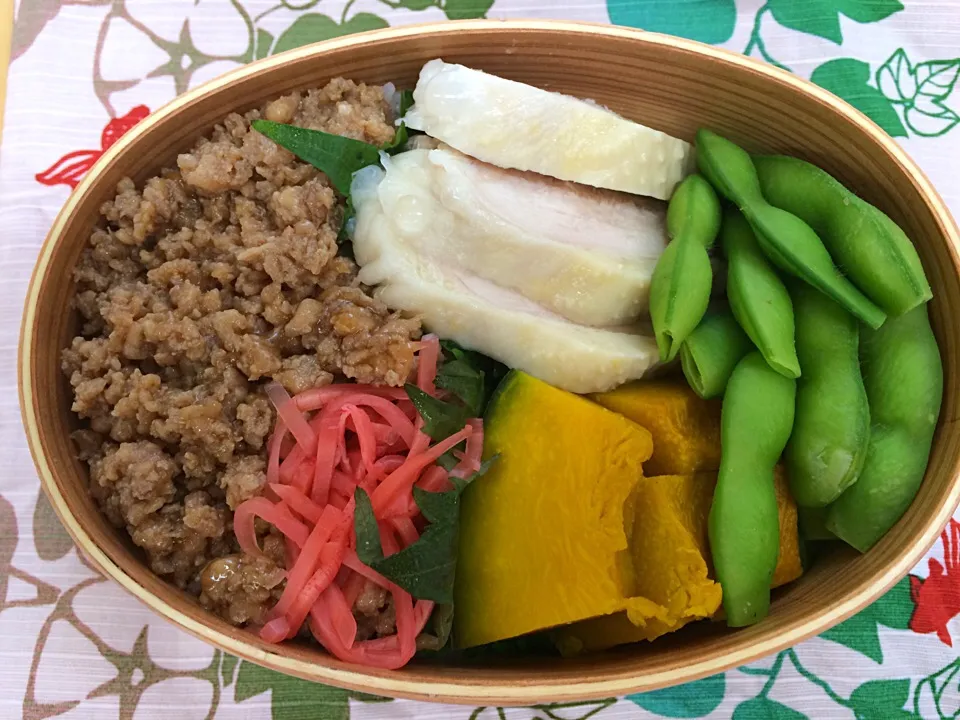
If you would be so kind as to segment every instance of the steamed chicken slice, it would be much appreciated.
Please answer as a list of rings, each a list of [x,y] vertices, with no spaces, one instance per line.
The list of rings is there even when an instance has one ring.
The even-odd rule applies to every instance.
[[[407,126],[424,132],[473,157],[501,167],[528,170],[565,180],[667,200],[681,179],[693,170],[693,148],[689,143],[628,120],[600,106],[573,97],[541,89],[437,59],[423,65],[414,93],[414,105],[404,118]]]
[[[618,330],[592,328],[574,324],[517,293],[465,271],[416,252],[398,238],[376,195],[379,169],[372,168],[357,174],[352,195],[357,211],[353,243],[356,260],[361,266],[359,278],[364,285],[378,286],[374,294],[391,308],[419,314],[428,330],[486,354],[514,368],[521,369],[557,387],[578,393],[601,392],[641,376],[657,362],[657,351],[654,339],[637,328]]]
[[[564,182],[531,173],[505,170],[477,161],[449,148],[412,150],[384,160],[386,172],[376,191],[391,232],[412,249],[451,267],[458,267],[517,292],[573,322],[595,326],[616,325],[636,320],[646,308],[652,272],[666,242],[664,223],[664,203]]]

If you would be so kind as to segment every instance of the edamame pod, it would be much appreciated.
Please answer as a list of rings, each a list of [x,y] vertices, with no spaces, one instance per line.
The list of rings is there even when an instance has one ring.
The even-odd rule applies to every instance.
[[[878,209],[860,199],[825,171],[806,161],[786,156],[758,156],[753,158],[763,196],[769,203],[802,219],[816,232],[836,263],[871,300],[892,316],[897,316],[932,298],[932,293],[916,250],[901,228]]]
[[[718,234],[721,222],[721,207],[715,191],[702,175],[694,174],[684,179],[678,186],[671,197],[668,205],[666,217],[666,228],[670,237],[676,237],[687,232],[700,241],[705,248],[711,247]]]
[[[798,383],[794,426],[785,454],[791,492],[798,505],[816,507],[827,506],[857,480],[865,459],[870,433],[870,415],[858,357],[859,329],[857,320],[832,300],[804,283],[793,282],[790,287],[796,321],[796,347],[803,374]]]
[[[769,365],[779,373],[789,378],[800,377],[801,369],[794,345],[794,312],[788,291],[760,250],[753,232],[744,217],[732,207],[725,212],[721,232],[721,242],[728,261],[727,284],[727,295],[733,315]]]
[[[869,550],[904,514],[918,491],[927,466],[943,394],[943,372],[941,359],[924,304],[899,317],[891,318],[877,331],[862,331],[860,354],[866,391],[870,407],[872,428],[865,463],[857,482],[830,506],[827,515],[827,527],[835,535],[862,552]]]
[[[883,311],[861,292],[837,270],[827,250],[812,228],[796,216],[771,205],[764,199],[753,163],[747,152],[723,137],[702,128],[697,134],[697,156],[701,172],[720,193],[739,207],[755,231],[760,248],[776,266],[808,283],[832,298],[852,314],[871,327],[878,328],[886,318]]]
[[[802,539],[808,541],[815,541],[834,540],[838,539],[826,528],[826,519],[827,509],[822,507],[810,507],[798,506],[798,523],[799,533]]]
[[[717,311],[708,311],[697,327],[684,342],[679,353],[683,372],[689,385],[701,398],[710,399],[722,394],[735,367],[741,358],[754,348],[751,342],[729,310],[725,308]]]
[[[666,225],[671,239],[658,261],[651,280],[649,308],[661,361],[668,362],[675,358],[683,342],[699,323],[709,303],[712,280],[712,269],[707,250],[713,243],[719,229],[721,212],[718,198],[709,183],[698,175],[690,175],[679,185],[672,196],[667,210]]]
[[[758,352],[751,352],[739,362],[729,380],[722,404],[721,419],[721,460],[716,488],[709,517],[709,540],[715,571],[722,588],[723,604],[729,626],[740,627],[752,624],[767,616],[770,600],[770,585],[779,554],[779,521],[774,482],[774,468],[790,435],[794,417],[796,383],[771,369]]]

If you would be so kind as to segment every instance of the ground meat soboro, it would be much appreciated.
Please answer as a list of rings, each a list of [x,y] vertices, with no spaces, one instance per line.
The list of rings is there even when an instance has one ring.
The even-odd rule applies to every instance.
[[[63,368],[75,393],[73,407],[86,426],[75,434],[79,456],[90,464],[90,492],[111,522],[127,531],[157,573],[200,597],[202,603],[236,624],[260,621],[281,590],[282,542],[263,525],[265,558],[253,559],[241,554],[232,533],[232,509],[259,492],[265,481],[265,445],[275,418],[262,386],[272,378],[294,393],[345,378],[367,383],[402,384],[411,374],[420,321],[395,315],[357,284],[354,262],[336,253],[344,205],[324,175],[252,129],[249,123],[259,118],[342,134],[377,145],[393,139],[393,116],[381,90],[337,78],[322,89],[287,95],[245,115],[231,114],[171,168],[137,188],[128,178],[119,184],[116,197],[102,206],[102,219],[76,269],[76,307],[83,320],[82,332],[63,353]],[[386,604],[368,602],[357,612],[369,620]]]

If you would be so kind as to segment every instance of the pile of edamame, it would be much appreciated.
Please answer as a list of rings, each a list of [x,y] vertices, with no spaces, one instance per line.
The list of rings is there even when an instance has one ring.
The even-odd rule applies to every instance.
[[[818,167],[794,157],[754,156],[710,130],[700,129],[696,141],[699,171],[680,183],[669,204],[667,227],[671,240],[657,266],[652,280],[650,312],[662,362],[679,357],[684,375],[695,392],[703,398],[722,397],[720,470],[709,522],[710,546],[729,626],[751,625],[768,614],[771,582],[779,551],[778,513],[774,491],[774,466],[783,459],[797,505],[820,518],[821,532],[866,553],[900,518],[915,497],[925,472],[942,399],[942,364],[925,305],[933,297],[916,249],[897,224]],[[726,263],[726,301],[711,297],[713,273],[708,252],[718,236]]]

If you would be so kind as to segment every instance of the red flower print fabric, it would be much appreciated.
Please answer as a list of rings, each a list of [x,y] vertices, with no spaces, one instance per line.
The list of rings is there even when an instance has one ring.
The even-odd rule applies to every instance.
[[[51,166],[35,176],[36,181],[48,186],[65,185],[74,188],[99,158],[125,133],[150,113],[149,107],[139,104],[122,117],[111,119],[104,128],[101,134],[100,150],[86,149],[73,151],[64,155]]]
[[[915,608],[908,627],[916,633],[923,634],[934,632],[944,644],[952,647],[952,641],[947,626],[950,621],[960,613],[960,522],[952,518],[941,536],[944,554],[943,564],[935,558],[928,559],[929,574],[926,580],[910,575],[911,595]]]

